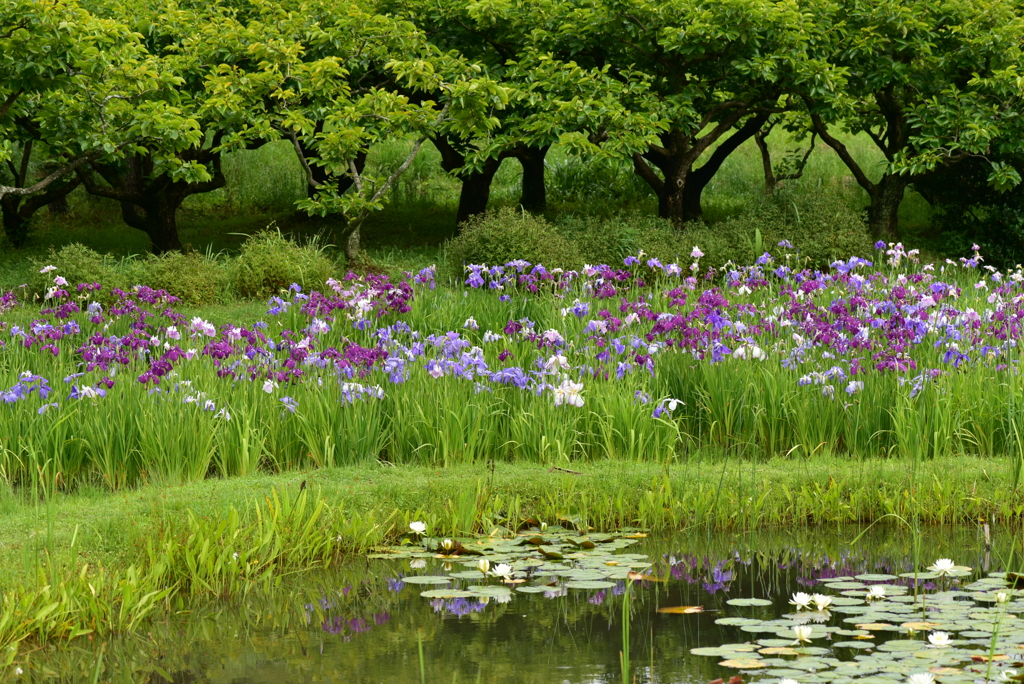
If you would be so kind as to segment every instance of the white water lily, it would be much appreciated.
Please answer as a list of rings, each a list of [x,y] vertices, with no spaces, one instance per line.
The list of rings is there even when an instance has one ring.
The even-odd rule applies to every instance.
[[[1005,603],[1009,601],[1010,597],[1008,593],[1004,591],[1000,591],[995,594],[995,598],[997,603]]]
[[[948,633],[939,631],[935,631],[928,635],[928,640],[931,646],[938,648],[942,648],[947,647],[952,643]]]
[[[812,627],[805,625],[798,625],[793,628],[794,634],[796,638],[794,645],[806,642],[810,642],[811,636],[813,629]]]
[[[935,561],[935,563],[927,568],[929,571],[937,573],[941,576],[946,576],[954,569],[955,563],[950,559],[942,558]]]
[[[880,600],[885,598],[886,594],[886,590],[884,586],[877,585],[869,588],[866,598],[868,601],[875,600]]]
[[[816,593],[811,597],[818,611],[826,610],[832,604],[832,597],[825,595]]]
[[[481,558],[478,562],[477,567],[485,576],[489,573],[490,569],[490,564],[489,560],[485,558]]]
[[[504,563],[499,563],[492,569],[492,574],[503,579],[510,579],[514,571],[511,565]]]
[[[426,531],[427,527],[425,523],[420,521],[414,521],[409,524],[409,527],[412,532],[418,535],[422,535]]]
[[[789,604],[796,606],[797,611],[804,609],[809,609],[810,605],[812,601],[812,597],[808,594],[803,592],[797,592],[792,595],[792,598]]]
[[[935,684],[935,677],[930,673],[919,673],[910,675],[907,681],[907,684]]]
[[[782,678],[784,679],[780,679],[778,684],[799,684],[797,681],[789,678]]]
[[[450,552],[454,547],[454,542],[450,539],[444,539],[441,543],[441,548],[446,552]]]

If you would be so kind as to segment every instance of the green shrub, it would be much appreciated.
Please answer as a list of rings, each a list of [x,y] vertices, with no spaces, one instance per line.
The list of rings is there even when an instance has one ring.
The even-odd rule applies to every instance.
[[[651,216],[644,216],[636,214],[621,214],[602,219],[591,217],[572,217],[557,223],[558,232],[576,244],[585,262],[592,264],[620,264],[625,257],[637,254],[641,251],[666,263],[687,259],[693,246],[683,232],[673,227],[670,221]]]
[[[100,283],[102,287],[102,299],[110,298],[113,288],[127,288],[128,282],[118,265],[109,257],[101,254],[78,243],[72,243],[57,250],[51,249],[46,257],[32,259],[33,265],[31,277],[28,283],[28,294],[42,296],[53,284],[54,277],[60,276],[67,280],[70,285],[64,289],[72,291],[75,286],[81,283]],[[39,271],[47,266],[55,266],[55,270],[44,274]]]
[[[133,282],[145,285],[155,289],[161,289],[178,298],[187,306],[197,306],[218,302],[224,298],[227,282],[227,269],[215,260],[196,253],[169,252],[159,256],[153,256],[140,263],[140,272]]]
[[[687,236],[705,252],[707,259],[702,262],[715,267],[731,259],[738,263],[748,263],[757,256],[756,237],[760,231],[760,253],[767,251],[778,257],[781,251],[777,246],[780,241],[788,240],[799,254],[801,267],[826,268],[835,258],[847,258],[854,255],[868,257],[872,252],[872,243],[868,229],[860,214],[852,209],[843,200],[822,194],[805,194],[795,195],[782,194],[762,200],[737,216],[708,228],[687,230]]]
[[[464,264],[502,264],[519,258],[535,264],[539,263],[548,268],[577,268],[582,265],[583,259],[575,243],[559,233],[556,228],[542,218],[517,209],[505,208],[474,217],[463,224],[460,234],[446,244],[446,263],[453,274],[461,275]]]
[[[232,291],[239,297],[265,298],[287,288],[293,283],[297,283],[307,290],[313,288],[322,289],[326,280],[331,277],[334,271],[333,263],[315,243],[301,245],[285,237],[278,230],[267,230],[256,234],[246,240],[230,268],[230,282]]]

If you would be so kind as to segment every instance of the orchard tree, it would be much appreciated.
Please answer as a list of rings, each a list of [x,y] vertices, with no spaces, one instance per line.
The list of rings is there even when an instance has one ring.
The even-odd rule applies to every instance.
[[[320,0],[297,0],[293,2],[255,3],[241,14],[232,40],[243,47],[232,52],[243,57],[221,65],[210,84],[221,112],[242,118],[234,134],[224,138],[228,147],[252,140],[290,139],[313,191],[298,206],[313,215],[338,215],[346,219],[342,240],[348,259],[359,258],[360,226],[370,213],[381,208],[398,178],[410,167],[425,142],[442,130],[469,136],[484,134],[497,124],[493,112],[505,106],[508,93],[477,66],[454,54],[439,51],[410,22],[378,13],[372,4],[342,4]],[[372,146],[385,140],[411,139],[410,151],[396,167],[370,175],[363,163]]]
[[[93,162],[117,157],[141,140],[180,135],[181,121],[163,99],[180,81],[158,67],[142,47],[138,35],[119,22],[95,16],[74,3],[43,0],[6,0],[0,4],[0,158],[9,179],[0,186],[0,208],[7,237],[16,248],[26,243],[30,219],[38,209],[67,196],[79,183],[73,174]]]
[[[484,138],[467,138],[444,130],[432,139],[441,156],[443,169],[461,181],[461,190],[455,225],[486,210],[493,178],[505,159],[516,159],[522,168],[520,206],[536,213],[546,208],[545,158],[552,145],[565,136],[583,132],[591,142],[610,135],[629,135],[646,141],[637,150],[651,142],[654,130],[645,122],[630,121],[630,128],[621,131],[614,127],[630,118],[614,95],[623,91],[623,85],[603,69],[584,69],[574,62],[556,59],[535,49],[530,38],[533,26],[518,14],[518,8],[508,5],[495,8],[495,15],[463,0],[396,0],[383,6],[414,22],[439,49],[456,53],[481,66],[509,91],[509,104],[495,114],[500,124]],[[512,14],[501,13],[510,9],[517,10]]]
[[[488,73],[508,88],[509,63],[522,58],[527,38],[518,22],[501,22],[480,26],[469,13],[470,4],[462,0],[385,0],[383,8],[413,22],[439,50],[461,55],[486,69]],[[518,140],[502,149],[495,149],[487,158],[478,158],[481,141],[440,132],[431,139],[441,155],[443,169],[461,181],[461,189],[456,218],[456,225],[486,210],[493,178],[505,158],[517,158],[522,166],[521,206],[531,211],[542,211],[546,204],[546,188],[544,178],[544,160],[551,143],[530,145]],[[503,129],[507,129],[509,120],[519,113],[514,100],[497,114]]]
[[[234,48],[210,30],[220,9],[216,7],[189,9],[170,4],[153,7],[129,4],[119,9],[140,28],[144,46],[159,69],[175,75],[176,88],[158,94],[168,116],[158,124],[166,130],[161,136],[140,136],[121,154],[93,161],[76,170],[88,193],[119,202],[124,223],[147,234],[155,254],[182,248],[176,219],[178,210],[187,197],[221,188],[226,183],[220,166],[226,140],[240,123],[240,116],[225,115],[214,106],[217,95],[210,86],[210,79],[220,57]]]
[[[1018,3],[1007,0],[980,0],[972,3],[958,0],[840,0],[834,5],[818,4],[822,40],[810,47],[816,59],[828,65],[835,87],[801,91],[817,135],[834,150],[869,197],[868,224],[876,238],[896,237],[898,210],[908,186],[972,157],[1011,156],[1021,151],[1024,138],[1021,113],[1024,77],[1020,71],[1024,27]],[[856,159],[844,140],[859,134],[867,135],[886,159],[880,176],[862,160]],[[1021,181],[1019,174],[1012,166],[992,160],[988,181],[996,188],[1011,188]]]
[[[681,224],[702,216],[701,194],[730,153],[756,133],[772,114],[786,109],[786,88],[814,77],[815,67],[805,60],[806,46],[814,30],[811,18],[796,2],[785,0],[584,0],[572,3],[508,0],[478,0],[470,6],[480,22],[496,22],[507,16],[532,27],[529,34],[537,50],[589,67],[598,68],[623,81],[643,74],[655,97],[634,98],[635,91],[627,90],[622,103],[648,120],[661,124],[656,143],[629,155],[635,169],[658,196],[660,215]]]
[[[457,225],[487,209],[491,182],[503,159],[517,158],[523,166],[521,203],[524,209],[538,211],[545,207],[544,157],[552,145],[558,142],[567,153],[590,157],[607,156],[627,156],[650,147],[663,123],[647,115],[651,108],[630,109],[622,104],[628,99],[641,100],[649,95],[649,82],[641,75],[614,78],[607,69],[585,69],[574,62],[563,62],[548,55],[524,54],[519,62],[510,62],[501,67],[502,83],[509,91],[509,106],[500,113],[498,125],[484,136],[467,137],[446,131],[433,139],[442,155],[442,167],[462,179]]]

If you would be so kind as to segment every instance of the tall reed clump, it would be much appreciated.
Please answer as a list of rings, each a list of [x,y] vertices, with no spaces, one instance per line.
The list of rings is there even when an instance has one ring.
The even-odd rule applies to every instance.
[[[0,601],[0,653],[12,660],[22,642],[62,640],[93,634],[126,634],[136,631],[142,623],[160,611],[183,609],[194,600],[245,596],[279,587],[284,571],[304,571],[331,566],[344,554],[368,549],[381,543],[393,530],[390,520],[376,518],[375,512],[359,513],[348,511],[304,490],[295,493],[273,492],[263,501],[254,502],[244,516],[232,507],[223,518],[203,519],[191,513],[178,523],[166,519],[147,541],[143,558],[123,569],[79,565],[74,543],[66,559],[44,550],[27,581],[4,592]]]

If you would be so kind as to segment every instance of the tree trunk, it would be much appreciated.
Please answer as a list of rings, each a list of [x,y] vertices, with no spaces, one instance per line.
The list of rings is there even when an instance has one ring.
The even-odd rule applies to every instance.
[[[502,159],[488,159],[480,171],[466,173],[461,176],[462,184],[456,220],[456,225],[460,226],[472,217],[486,212],[488,202],[493,179],[501,164]]]
[[[28,221],[21,216],[19,210],[22,196],[7,195],[0,199],[0,212],[5,233],[12,246],[19,249],[25,246],[28,233]]]
[[[545,159],[550,146],[535,148],[527,147],[515,155],[522,165],[522,189],[520,203],[523,209],[532,213],[542,212],[546,207]]]
[[[443,134],[432,140],[442,157],[442,168],[460,179],[462,183],[456,221],[457,228],[471,217],[486,212],[492,181],[506,154],[486,160],[479,171],[461,171],[466,163],[466,153],[458,148]]]
[[[31,220],[37,211],[48,205],[52,207],[55,203],[66,202],[66,197],[81,183],[77,179],[69,182],[52,184],[43,192],[38,194],[27,196],[6,195],[0,199],[0,212],[3,222],[4,230],[11,244],[16,248],[22,248],[26,243],[31,227]]]
[[[360,258],[360,229],[357,225],[349,234],[345,240],[344,251],[347,263],[350,265]]]
[[[150,157],[138,154],[130,157],[124,165],[93,164],[92,171],[79,171],[79,178],[90,194],[113,199],[120,204],[124,221],[129,226],[145,232],[150,239],[154,253],[159,254],[182,248],[176,221],[177,210],[188,196],[215,190],[225,185],[220,155],[207,149],[190,151],[185,160],[209,164],[213,173],[210,181],[192,184],[172,180],[166,175],[153,176],[153,164]],[[93,177],[93,170],[105,180],[106,185],[96,183]]]
[[[705,163],[690,172],[684,187],[684,200],[688,217],[684,221],[699,220],[703,216],[702,201],[702,193],[720,169],[725,160],[742,144],[757,134],[770,119],[770,113],[759,113],[749,117],[740,127],[713,150]]]
[[[678,225],[700,219],[702,212],[699,203],[699,190],[696,195],[698,203],[695,207],[692,203],[695,197],[693,191],[687,192],[688,169],[675,167],[670,170],[663,169],[665,176],[665,181],[657,194],[659,202],[659,217],[671,220]]]
[[[176,212],[187,195],[176,186],[185,184],[173,183],[163,189],[148,193],[144,199],[137,202],[121,202],[122,215],[125,222],[129,226],[145,232],[150,239],[153,252],[157,255],[182,248],[176,221]]]
[[[764,178],[764,191],[766,195],[773,195],[777,188],[777,182],[775,177],[771,159],[770,151],[766,140],[767,135],[760,132],[754,135],[755,142],[760,152],[762,163]]]
[[[702,218],[702,193],[726,159],[741,144],[754,135],[771,116],[766,113],[759,113],[748,118],[745,123],[713,150],[705,163],[698,168],[693,167],[704,151],[711,146],[706,136],[697,146],[694,139],[681,131],[672,131],[662,135],[663,145],[642,155],[634,154],[633,158],[635,171],[654,189],[659,201],[659,216],[680,225]],[[650,164],[655,165],[661,172],[661,178],[652,170]]]
[[[889,239],[898,237],[898,211],[903,198],[908,182],[904,177],[886,174],[876,185],[871,195],[871,202],[868,212],[868,225],[872,235],[877,239]]]
[[[48,205],[49,212],[55,216],[65,216],[69,214],[70,210],[66,196],[58,199]]]

